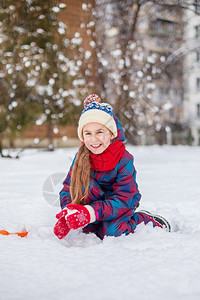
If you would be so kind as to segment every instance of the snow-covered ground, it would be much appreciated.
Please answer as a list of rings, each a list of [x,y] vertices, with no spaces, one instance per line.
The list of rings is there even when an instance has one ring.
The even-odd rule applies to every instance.
[[[62,242],[54,236],[52,229],[56,221],[55,214],[59,211],[59,207],[50,205],[47,194],[43,198],[44,183],[48,177],[54,178],[54,174],[62,175],[67,172],[73,157],[77,149],[60,149],[52,153],[35,150],[26,150],[19,160],[4,159],[0,158],[0,228],[12,231],[27,229],[29,233],[26,238],[15,236],[0,236],[0,300],[54,300],[71,299],[69,300],[136,299],[189,300],[200,299],[200,147],[179,146],[175,147],[165,146],[138,147],[128,146],[128,150],[135,156],[135,165],[138,173],[137,179],[142,196],[140,208],[149,210],[165,216],[171,224],[172,228],[171,234],[159,228],[152,228],[151,224],[138,226],[134,234],[117,238],[109,237],[105,238],[103,242],[94,235],[86,235],[78,231],[72,231]],[[57,193],[62,185],[57,183],[54,191],[48,191],[52,194]]]

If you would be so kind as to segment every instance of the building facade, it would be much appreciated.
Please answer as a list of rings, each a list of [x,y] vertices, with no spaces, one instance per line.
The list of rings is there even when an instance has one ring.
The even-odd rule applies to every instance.
[[[179,133],[177,136],[177,130],[180,130],[181,124],[183,120],[183,65],[182,60],[178,59],[172,61],[173,53],[179,48],[182,43],[183,35],[183,14],[180,7],[167,7],[152,3],[146,5],[144,8],[144,14],[142,17],[142,21],[139,20],[139,32],[144,38],[144,45],[147,50],[147,55],[150,53],[157,53],[160,57],[159,67],[160,73],[155,80],[156,87],[152,96],[152,101],[159,110],[159,116],[154,115],[153,118],[157,119],[157,125],[154,129],[154,134],[150,133],[148,139],[150,143],[156,143],[154,142],[173,144],[182,143],[183,139]]]
[[[195,11],[191,10],[186,10],[184,16],[185,20],[184,35],[185,44],[184,63],[184,121],[188,124],[191,129],[192,143],[194,145],[200,145],[200,15],[196,14],[197,12],[200,13],[200,7],[196,4]]]

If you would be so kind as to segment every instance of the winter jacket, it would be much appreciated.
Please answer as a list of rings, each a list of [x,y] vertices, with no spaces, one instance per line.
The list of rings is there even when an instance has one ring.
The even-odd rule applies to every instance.
[[[133,157],[126,149],[125,151],[115,167],[109,171],[97,171],[91,170],[91,177],[89,187],[89,194],[87,198],[87,204],[91,205],[95,211],[97,218],[95,222],[90,224],[83,228],[83,232],[87,233],[92,232],[102,239],[103,239],[105,235],[110,236],[118,236],[122,234],[129,234],[130,232],[134,232],[137,223],[134,217],[134,210],[138,207],[141,196],[139,192],[136,180],[136,172],[133,161]],[[64,186],[60,193],[60,202],[62,210],[71,200],[69,189],[71,178],[71,174],[76,157],[76,155],[71,166],[68,174],[64,182]],[[124,141],[124,133],[119,121],[115,116],[115,120],[117,124],[118,131],[118,135],[115,141],[120,140]]]

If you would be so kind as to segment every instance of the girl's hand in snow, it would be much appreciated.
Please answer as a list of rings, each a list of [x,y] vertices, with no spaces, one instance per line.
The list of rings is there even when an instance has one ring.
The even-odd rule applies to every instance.
[[[67,225],[65,217],[64,216],[60,218],[57,222],[54,227],[54,234],[60,239],[64,238],[69,232],[70,230],[69,226]]]
[[[84,227],[90,223],[95,221],[96,219],[95,212],[93,208],[89,205],[84,205],[70,204],[68,205],[67,206],[68,213],[65,217],[67,224],[69,227],[69,228],[74,230],[79,228]]]
[[[64,217],[67,215],[67,208],[65,208],[59,212],[56,216],[57,219],[61,219],[59,218]]]
[[[64,238],[69,232],[70,230],[69,226],[67,224],[65,217],[67,214],[67,210],[66,208],[61,211],[61,212],[56,215],[56,217],[58,220],[56,224],[55,225],[54,230],[54,234],[60,239]]]

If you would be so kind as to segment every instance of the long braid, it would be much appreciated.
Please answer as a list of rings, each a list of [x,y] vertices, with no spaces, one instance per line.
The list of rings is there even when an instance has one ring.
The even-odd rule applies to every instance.
[[[89,151],[86,147],[85,144],[81,144],[75,161],[71,176],[70,193],[72,201],[72,203],[77,204],[85,204],[85,199],[87,198],[88,194],[89,185],[90,177],[90,164]],[[84,193],[83,191],[84,188]]]

